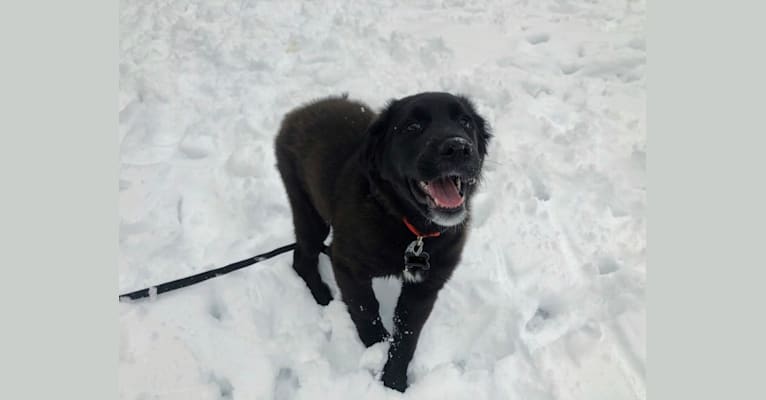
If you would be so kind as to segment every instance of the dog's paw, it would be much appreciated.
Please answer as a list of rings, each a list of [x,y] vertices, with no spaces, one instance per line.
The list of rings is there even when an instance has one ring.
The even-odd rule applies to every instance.
[[[382,378],[381,378],[384,385],[389,388],[396,390],[400,392],[404,392],[408,388],[406,370],[404,371],[398,368],[391,367],[389,361],[384,368]]]
[[[310,288],[311,293],[314,298],[319,305],[325,306],[329,304],[333,299],[329,287],[325,283],[321,282],[320,283]]]
[[[377,324],[370,326],[370,328],[359,332],[360,338],[364,345],[368,348],[377,343],[389,340],[390,336],[387,330],[383,327],[381,322],[378,319]]]

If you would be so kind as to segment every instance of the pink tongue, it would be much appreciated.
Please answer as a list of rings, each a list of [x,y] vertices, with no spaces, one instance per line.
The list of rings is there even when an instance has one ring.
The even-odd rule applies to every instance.
[[[437,206],[445,208],[455,208],[461,206],[464,201],[452,179],[448,178],[441,178],[428,182],[426,188],[427,192],[434,200]]]

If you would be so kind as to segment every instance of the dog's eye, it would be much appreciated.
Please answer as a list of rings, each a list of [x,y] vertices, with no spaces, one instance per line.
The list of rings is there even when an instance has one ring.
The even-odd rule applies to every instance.
[[[418,123],[410,123],[405,129],[406,132],[412,133],[419,132],[422,128],[420,124]]]
[[[472,128],[472,124],[469,118],[464,116],[459,119],[459,123],[466,129],[470,129]]]

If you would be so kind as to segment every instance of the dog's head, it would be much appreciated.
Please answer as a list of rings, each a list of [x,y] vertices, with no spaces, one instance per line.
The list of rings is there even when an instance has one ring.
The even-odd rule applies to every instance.
[[[467,98],[446,93],[422,93],[390,102],[368,128],[365,156],[371,170],[391,188],[399,203],[413,212],[417,212],[435,224],[446,227],[462,224],[467,214],[467,201],[472,196],[479,180],[490,137],[489,126]]]

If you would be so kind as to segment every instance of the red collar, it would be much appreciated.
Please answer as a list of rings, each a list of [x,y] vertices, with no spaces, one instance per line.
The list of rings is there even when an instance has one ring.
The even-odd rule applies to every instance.
[[[430,233],[422,233],[410,223],[406,217],[403,217],[402,219],[404,223],[411,233],[420,238],[423,238],[436,237],[440,236],[441,232],[438,231]]]

